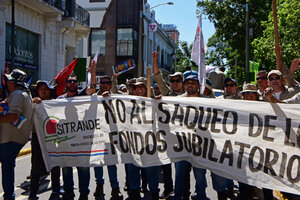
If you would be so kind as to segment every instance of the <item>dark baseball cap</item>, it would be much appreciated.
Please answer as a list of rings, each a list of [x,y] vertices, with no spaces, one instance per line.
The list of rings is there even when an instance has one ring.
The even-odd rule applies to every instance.
[[[235,83],[237,86],[237,83],[235,79],[231,79],[230,77],[226,77],[224,81],[224,85],[229,81],[231,81]]]

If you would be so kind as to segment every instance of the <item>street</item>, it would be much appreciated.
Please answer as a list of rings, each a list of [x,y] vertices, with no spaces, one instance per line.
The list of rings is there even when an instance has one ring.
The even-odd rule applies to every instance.
[[[18,157],[16,161],[15,176],[15,186],[16,200],[24,200],[28,198],[29,192],[29,188],[30,180],[25,178],[30,174],[31,162],[31,154],[19,157]],[[48,176],[42,183],[40,187],[40,191],[38,195],[41,200],[47,200],[51,193],[51,189],[50,176]],[[125,182],[125,172],[123,164],[117,165],[118,173],[118,177],[120,185],[120,192],[124,195],[124,199],[127,198],[127,193],[123,190]],[[212,200],[217,199],[217,194],[212,188],[211,180],[210,176],[210,172],[206,174],[207,178],[208,186],[206,190],[208,197]],[[104,187],[105,195],[105,199],[110,199],[110,194],[111,190],[108,177],[107,169],[108,168],[104,167],[104,176],[105,182]],[[90,170],[91,175],[90,186],[90,190],[89,199],[94,199],[93,194],[96,187],[94,175],[94,170]],[[76,196],[75,199],[79,198],[78,183],[77,172],[76,168],[73,169],[74,177],[74,185],[75,189],[74,191]],[[191,172],[191,191],[193,194],[195,186],[195,181]],[[0,191],[0,199],[2,199],[3,194],[3,190],[1,186]],[[163,190],[163,185],[161,182],[159,185],[161,193]],[[174,180],[174,174],[175,170],[173,164],[173,182]],[[63,181],[61,176],[61,186]],[[146,196],[145,200],[149,199]],[[2,176],[1,174],[0,180]]]

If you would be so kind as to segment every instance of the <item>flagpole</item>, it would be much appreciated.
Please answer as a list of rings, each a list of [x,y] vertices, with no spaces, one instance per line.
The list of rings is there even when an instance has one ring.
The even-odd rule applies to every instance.
[[[274,18],[274,28],[275,44],[275,49],[276,59],[277,69],[280,70],[281,70],[282,64],[283,66],[282,57],[282,52],[280,50],[279,39],[278,28],[277,11],[276,0],[272,0],[273,20]]]

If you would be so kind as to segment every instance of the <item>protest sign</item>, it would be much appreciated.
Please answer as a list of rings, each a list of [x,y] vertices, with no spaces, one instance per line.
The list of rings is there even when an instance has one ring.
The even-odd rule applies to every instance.
[[[298,105],[274,104],[263,102],[215,99],[205,98],[191,98],[181,97],[179,102],[177,97],[164,97],[160,100],[126,95],[112,95],[111,97],[91,96],[77,97],[57,100],[45,101],[35,107],[34,122],[47,168],[49,169],[55,166],[87,166],[110,165],[120,163],[131,163],[143,167],[166,164],[182,160],[188,160],[193,166],[208,169],[219,175],[255,186],[299,194],[300,188],[300,150],[300,119],[298,111]]]
[[[113,66],[113,70],[114,74],[121,74],[130,70],[134,68],[135,68],[136,64],[135,66],[135,61],[131,58],[117,65],[115,65]]]

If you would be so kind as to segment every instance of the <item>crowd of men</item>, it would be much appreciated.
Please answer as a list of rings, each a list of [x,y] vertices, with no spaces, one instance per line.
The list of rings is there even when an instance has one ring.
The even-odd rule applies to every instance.
[[[106,76],[100,77],[99,90],[96,90],[96,66],[93,61],[89,69],[92,75],[91,85],[79,91],[77,76],[72,74],[65,79],[66,89],[64,94],[57,97],[55,91],[55,87],[44,80],[37,81],[33,98],[25,82],[27,74],[15,68],[10,74],[5,74],[5,90],[9,93],[5,101],[8,105],[9,111],[0,115],[0,151],[5,153],[0,153],[0,159],[2,170],[2,184],[4,192],[4,200],[15,199],[14,188],[14,170],[16,157],[28,139],[31,131],[32,161],[30,191],[29,200],[37,200],[40,177],[47,174],[36,133],[32,125],[33,104],[38,104],[44,100],[68,98],[85,95],[100,95],[106,97],[113,93],[147,97],[147,78],[141,77],[127,80],[126,85],[117,83],[118,75],[112,77]],[[257,101],[266,101],[274,103],[300,103],[300,86],[294,79],[294,72],[300,68],[300,59],[295,59],[292,63],[288,74],[284,75],[279,70],[265,71],[259,71],[256,78],[258,87],[249,83],[244,85],[241,92],[235,79],[226,77],[222,68],[217,73],[208,75],[212,80],[207,80],[203,94],[200,93],[200,86],[197,72],[190,69],[183,73],[177,72],[169,75],[166,83],[158,66],[158,53],[153,51],[153,78],[155,82],[152,97],[158,99],[164,96],[197,97],[202,98],[215,98],[213,88],[224,89],[224,94],[216,98]],[[175,178],[173,182],[172,171],[172,164],[142,168],[132,164],[125,164],[126,182],[125,188],[128,194],[128,200],[141,200],[141,192],[150,191],[152,200],[164,199],[185,200],[189,199],[202,200],[208,199],[205,191],[207,186],[206,179],[206,169],[194,167],[187,161],[180,161],[175,163]],[[74,190],[73,171],[72,167],[65,167],[61,168],[58,166],[51,169],[52,193],[48,200],[71,200],[75,198]],[[239,182],[239,190],[236,194],[233,180],[218,175],[211,172],[212,188],[217,192],[218,199],[254,199],[256,187]],[[89,195],[90,167],[77,167],[79,184],[79,200],[87,200]],[[120,190],[116,165],[106,166],[108,171],[111,188],[111,200],[122,200],[123,196]],[[93,167],[97,186],[94,195],[96,200],[105,200],[103,172],[103,167]],[[192,169],[196,181],[195,194],[191,195],[190,190],[190,173]],[[25,117],[26,122],[18,129],[10,124],[21,116]],[[273,189],[262,188],[264,199],[273,199]],[[159,193],[159,173],[163,174],[164,190]],[[297,195],[283,193],[288,199],[300,199]],[[61,174],[63,178],[63,195],[60,190],[60,178]]]

